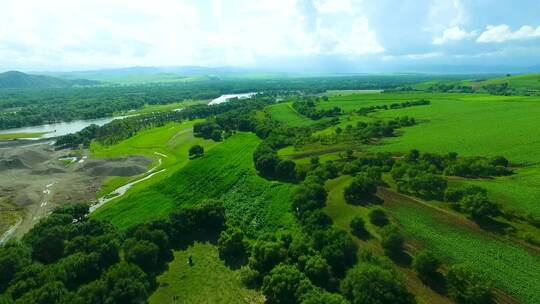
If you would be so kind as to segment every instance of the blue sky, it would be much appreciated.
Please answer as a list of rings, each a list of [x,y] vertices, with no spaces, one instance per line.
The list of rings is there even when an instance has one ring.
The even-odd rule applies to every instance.
[[[540,64],[540,0],[376,0],[273,0],[269,1],[243,0],[155,0],[151,1],[133,0],[0,0],[0,70],[76,70],[136,66],[171,66],[190,65],[213,66],[234,66],[273,69],[287,69],[295,66],[299,70],[314,68],[354,71],[392,70],[402,66],[418,66],[433,65],[530,66]]]

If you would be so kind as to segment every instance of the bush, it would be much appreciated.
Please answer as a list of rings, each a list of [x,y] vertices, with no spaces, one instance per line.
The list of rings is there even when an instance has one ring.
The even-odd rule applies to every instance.
[[[204,154],[204,148],[202,146],[198,145],[193,145],[189,150],[189,156],[199,156],[203,154]]]
[[[345,188],[344,193],[344,197],[346,202],[350,204],[357,204],[363,202],[371,197],[376,193],[377,189],[377,181],[371,178],[365,173],[360,173],[353,179],[350,185]]]
[[[264,277],[262,288],[262,291],[269,303],[292,304],[299,303],[302,296],[314,288],[307,277],[294,266],[280,264],[273,269],[268,275]]]
[[[460,202],[460,210],[470,215],[473,220],[477,221],[481,221],[493,216],[500,214],[500,210],[499,210],[497,205],[488,200],[486,196],[482,194],[474,194],[465,196]]]
[[[377,226],[384,226],[388,224],[389,222],[385,212],[382,209],[376,208],[369,211],[368,216],[369,218],[371,223]]]
[[[396,226],[388,226],[383,228],[381,232],[381,244],[384,250],[386,255],[391,256],[395,256],[399,254],[403,251],[404,239],[403,235],[399,231]]]
[[[244,239],[244,234],[240,229],[236,228],[229,228],[228,230],[222,231],[218,240],[218,246],[219,254],[221,258],[226,259],[236,258],[241,259],[246,256],[247,252],[246,249],[247,245]]]
[[[354,216],[349,225],[353,234],[358,237],[361,237],[367,234],[367,232],[365,228],[365,223],[362,217],[358,215]]]
[[[402,281],[393,271],[379,267],[379,266],[367,263],[360,263],[346,273],[348,274],[341,283],[341,289],[344,296],[353,304],[369,304],[373,303],[384,304],[404,304],[413,302],[412,296],[408,293]]]
[[[468,267],[463,265],[457,265],[450,268],[447,276],[448,290],[448,295],[459,303],[476,304],[484,304],[493,302],[492,284],[482,276],[476,273]]]
[[[414,258],[412,265],[415,270],[418,274],[420,278],[424,280],[434,278],[441,263],[440,259],[439,259],[433,254],[429,251],[424,250],[417,253]]]

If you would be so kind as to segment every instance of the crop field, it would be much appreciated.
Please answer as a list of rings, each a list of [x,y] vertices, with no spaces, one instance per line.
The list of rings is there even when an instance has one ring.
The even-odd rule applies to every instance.
[[[473,184],[486,188],[491,198],[496,202],[511,210],[513,210],[525,215],[529,214],[537,218],[540,218],[540,188],[540,166],[530,166],[528,167],[520,168],[516,170],[514,175],[492,179],[467,180],[466,183]]]
[[[43,135],[47,133],[48,132],[37,132],[35,133],[4,133],[0,134],[0,140],[10,140],[14,139],[31,138],[39,138]]]
[[[315,125],[320,122],[311,119],[300,114],[293,109],[291,103],[280,103],[266,107],[266,111],[268,112],[272,119],[292,127],[307,127]]]
[[[174,259],[168,266],[168,270],[157,278],[159,287],[151,296],[149,300],[150,304],[174,303],[199,304],[213,303],[230,304],[247,304],[264,303],[264,297],[259,293],[253,290],[246,289],[240,281],[238,270],[232,270],[224,265],[223,261],[219,259],[217,248],[209,243],[196,243],[183,250],[174,252]],[[193,266],[188,266],[187,261],[190,255],[193,259]],[[177,301],[172,301],[175,296],[179,297]]]
[[[352,176],[341,176],[326,183],[326,188],[328,191],[328,198],[324,210],[332,219],[335,225],[351,233],[349,224],[353,218],[358,215],[364,219],[366,229],[371,237],[364,239],[353,238],[358,242],[360,249],[368,249],[380,256],[384,254],[379,242],[380,237],[378,233],[378,228],[371,224],[368,217],[369,208],[347,204],[343,198],[344,188],[350,184]],[[419,304],[451,303],[447,298],[436,292],[421,282],[412,270],[402,266],[396,265],[400,272],[404,275],[407,286],[415,295],[416,299]]]
[[[540,260],[538,256],[515,244],[492,237],[461,224],[453,218],[428,207],[398,199],[398,200],[385,202],[387,208],[394,218],[398,220],[403,231],[410,237],[420,241],[428,248],[452,262],[461,263],[466,263],[478,271],[485,273],[500,288],[505,290],[522,303],[540,303],[540,289],[530,286],[537,286],[540,281]]]
[[[147,104],[141,108],[136,110],[129,111],[122,114],[133,115],[142,114],[146,114],[154,112],[165,112],[183,108],[192,105],[204,103],[207,103],[207,101],[201,100],[186,100],[178,102],[165,104],[157,104],[153,105]]]
[[[510,87],[517,88],[536,89],[540,89],[540,74],[527,74],[523,75],[517,75],[513,76],[496,78],[475,82],[468,82],[472,85],[477,85],[481,86],[482,85],[495,84],[508,83]]]
[[[137,185],[132,189],[148,186],[171,174],[185,165],[189,161],[188,150],[193,145],[198,144],[209,150],[215,146],[216,142],[199,138],[193,136],[193,124],[199,121],[196,120],[179,123],[170,123],[164,126],[145,130],[132,137],[111,146],[103,146],[96,142],[93,142],[90,149],[92,156],[97,157],[123,157],[129,155],[140,155],[148,157],[155,160],[153,167],[158,159],[162,159],[160,169],[167,168],[166,172],[156,175],[151,179]],[[98,193],[97,196],[105,195],[130,180],[125,177],[114,177],[109,179]]]
[[[220,144],[201,157],[190,161],[187,165],[175,173],[152,185],[144,188],[116,201],[113,201],[99,209],[95,214],[96,217],[108,219],[121,228],[126,228],[133,224],[149,220],[166,215],[176,208],[183,206],[196,204],[206,199],[214,198],[222,199],[227,210],[227,216],[236,224],[255,234],[274,230],[280,227],[294,227],[294,217],[289,211],[288,199],[292,185],[278,182],[268,181],[258,176],[253,166],[252,155],[260,140],[253,133],[237,133]]]

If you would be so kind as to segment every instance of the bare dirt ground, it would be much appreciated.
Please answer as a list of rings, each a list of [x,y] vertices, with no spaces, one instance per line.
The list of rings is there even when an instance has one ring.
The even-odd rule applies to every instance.
[[[111,176],[135,176],[146,172],[151,160],[145,157],[133,156],[123,158],[105,159],[92,159],[87,156],[87,151],[55,150],[51,141],[8,141],[0,142],[0,202],[2,202],[4,216],[0,217],[0,236],[20,222],[16,228],[10,231],[10,237],[19,238],[44,216],[57,206],[67,203],[89,202],[95,199],[95,195],[105,180]]]

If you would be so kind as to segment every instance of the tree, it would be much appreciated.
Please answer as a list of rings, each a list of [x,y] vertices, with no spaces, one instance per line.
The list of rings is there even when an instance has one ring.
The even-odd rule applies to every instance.
[[[296,174],[295,167],[296,169],[296,164],[294,161],[290,160],[280,160],[277,164],[275,168],[275,174],[279,177],[286,179],[294,179]]]
[[[464,265],[454,265],[449,271],[447,276],[448,290],[450,297],[460,303],[473,304],[481,304],[492,303],[493,299],[492,285],[490,281],[486,280],[483,276],[476,273],[470,268]]]
[[[314,289],[303,296],[301,304],[348,304],[348,302],[339,294],[334,293],[330,293],[321,289]]]
[[[267,153],[261,155],[255,159],[255,166],[256,168],[262,175],[267,176],[271,176],[274,174],[276,165],[279,161],[279,158],[273,153]]]
[[[238,258],[242,258],[246,256],[247,252],[247,245],[244,239],[244,234],[240,229],[236,228],[229,228],[226,230],[221,232],[220,236],[218,240],[218,248],[220,257],[224,259]]]
[[[504,158],[506,157],[499,156],[495,156],[490,159],[490,163],[494,166],[497,166],[508,167],[509,163],[508,159]]]
[[[270,271],[275,266],[285,260],[287,253],[282,243],[278,241],[274,240],[266,240],[260,237],[252,246],[251,251],[251,255],[249,259],[249,264],[252,269],[257,271],[262,275],[264,275]]]
[[[217,130],[213,130],[210,137],[211,139],[218,142],[222,140],[223,138],[223,132],[220,130],[219,130],[215,129]]]
[[[366,236],[367,232],[365,228],[365,223],[363,218],[359,215],[355,215],[351,221],[349,225],[353,234],[358,237]]]
[[[385,254],[392,257],[397,255],[403,251],[404,239],[403,235],[399,231],[396,226],[387,226],[382,229],[381,234],[381,244],[385,252]]]
[[[383,226],[388,224],[388,219],[385,212],[382,209],[376,208],[369,211],[368,216],[369,218],[371,223],[377,226]]]
[[[140,268],[132,264],[122,262],[113,266],[103,275],[101,279],[92,282],[79,288],[72,303],[77,304],[91,304],[112,303],[135,304],[146,303],[149,295],[150,284],[146,275]]]
[[[31,303],[36,304],[46,304],[63,303],[66,299],[68,295],[68,292],[65,287],[61,282],[57,281],[52,281],[54,282],[49,282],[42,286],[38,288],[33,289],[25,294],[14,302],[17,304]]]
[[[134,238],[128,238],[124,243],[124,252],[126,261],[137,265],[147,273],[152,273],[156,271],[158,267],[158,262],[159,250],[158,246],[151,242],[144,240],[138,240]]]
[[[21,271],[29,265],[31,264],[31,253],[30,249],[22,244],[16,243],[7,244],[5,247],[0,247],[0,274],[2,274],[0,277],[0,293],[3,293],[17,273]]]
[[[498,215],[500,212],[497,205],[488,200],[486,196],[482,194],[466,195],[460,202],[460,209],[464,212],[470,215],[473,220],[477,221],[481,221],[486,219],[490,217]]]
[[[312,238],[313,238],[314,248],[318,250],[323,258],[325,258],[327,262],[332,268],[335,273],[342,274],[351,266],[356,262],[357,245],[355,241],[350,237],[348,233],[343,230],[332,227],[326,230],[314,232]]]
[[[204,148],[200,145],[193,145],[189,150],[189,156],[199,156],[204,154]]]
[[[330,287],[330,283],[332,279],[331,269],[326,260],[319,255],[312,256],[308,256],[302,261],[304,274],[316,285],[320,287]]]
[[[424,250],[417,253],[414,258],[412,265],[415,270],[419,276],[423,280],[428,280],[434,278],[437,273],[437,271],[441,264],[441,260],[434,255],[434,254],[426,250]]]
[[[377,189],[377,182],[368,176],[364,173],[360,173],[354,178],[349,186],[345,188],[344,193],[344,197],[347,202],[351,204],[357,204],[363,202],[371,197],[376,193]]]
[[[412,303],[412,297],[407,291],[401,279],[392,271],[373,264],[365,263],[360,263],[347,272],[346,276],[341,283],[341,289],[344,296],[353,304],[369,304],[373,303],[382,304],[405,304]]]
[[[291,304],[299,303],[302,296],[312,289],[313,287],[307,277],[294,266],[281,264],[272,269],[272,271],[268,275],[264,277],[262,288],[263,294],[266,296],[268,303]]]

